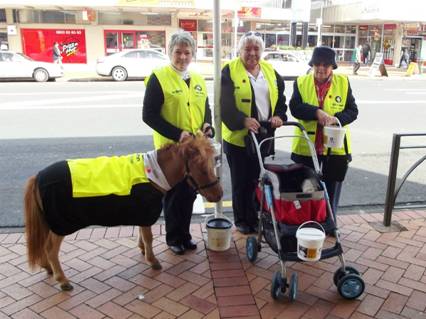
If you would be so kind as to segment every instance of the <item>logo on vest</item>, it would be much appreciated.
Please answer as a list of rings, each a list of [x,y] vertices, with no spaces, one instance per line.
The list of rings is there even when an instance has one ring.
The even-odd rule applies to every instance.
[[[340,96],[336,96],[335,99],[336,102],[339,103],[343,100],[342,99]]]
[[[194,86],[194,90],[198,91],[199,92],[203,91],[202,90],[202,89],[201,85],[198,84]]]

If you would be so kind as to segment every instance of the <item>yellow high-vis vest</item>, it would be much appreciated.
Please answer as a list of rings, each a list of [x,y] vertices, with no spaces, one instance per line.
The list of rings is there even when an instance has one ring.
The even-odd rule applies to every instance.
[[[230,76],[234,84],[234,96],[237,109],[244,113],[249,117],[251,117],[252,93],[250,81],[246,70],[240,58],[237,58],[229,63]],[[269,94],[271,106],[271,113],[273,116],[275,109],[278,99],[278,88],[276,75],[272,66],[267,62],[261,59],[259,65],[260,63],[261,70],[268,84]],[[244,147],[244,137],[248,134],[248,130],[244,128],[244,129],[232,131],[222,122],[222,136],[225,141],[236,146]],[[226,105],[221,107],[227,107]]]
[[[113,194],[123,196],[130,195],[133,185],[143,183],[150,183],[145,173],[143,156],[142,152],[128,155],[108,157],[104,156],[95,158],[90,158],[67,160],[70,171],[71,177],[73,198],[86,197],[104,196]]]
[[[207,91],[204,79],[199,75],[190,71],[190,83],[189,87],[179,74],[169,65],[153,71],[156,76],[161,86],[164,96],[164,102],[161,111],[161,116],[167,121],[173,125],[181,129],[195,134],[199,130],[201,129],[205,118]],[[153,137],[155,149],[158,149],[167,144],[175,143],[176,142],[165,137],[154,130]]]
[[[348,79],[345,75],[337,74],[333,74],[331,84],[326,96],[325,95],[323,110],[330,115],[343,111],[345,107],[347,98],[349,84]],[[315,106],[319,106],[319,104],[316,92],[313,73],[308,75],[298,77],[297,81],[297,85],[303,102]],[[311,156],[307,142],[302,138],[293,138],[292,152],[299,155],[307,156]],[[298,120],[305,128],[308,133],[310,139],[315,145],[315,136],[318,122],[316,120],[312,121]],[[331,148],[331,155],[345,155],[346,153],[344,144],[342,148]],[[351,142],[349,128],[345,125],[348,154],[351,154]],[[295,130],[295,135],[302,135],[300,129],[296,127]],[[324,148],[324,156],[327,152],[327,148]]]

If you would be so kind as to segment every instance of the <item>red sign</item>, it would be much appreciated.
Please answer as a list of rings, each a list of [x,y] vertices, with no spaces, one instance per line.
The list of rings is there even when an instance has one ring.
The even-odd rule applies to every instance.
[[[251,7],[241,7],[240,11],[239,9],[238,12],[238,17],[243,18],[257,17],[261,17],[261,8]]]
[[[22,29],[22,36],[23,50],[25,54],[37,61],[53,62],[53,46],[55,42],[59,42],[59,47],[62,53],[62,63],[87,63],[85,36],[85,29]]]
[[[180,19],[179,22],[179,27],[184,30],[187,31],[197,31],[197,20],[184,19]]]
[[[384,29],[387,30],[392,30],[397,28],[397,25],[395,24],[384,24]]]

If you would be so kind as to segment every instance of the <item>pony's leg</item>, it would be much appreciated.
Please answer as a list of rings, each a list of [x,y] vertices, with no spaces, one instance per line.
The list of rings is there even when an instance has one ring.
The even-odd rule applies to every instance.
[[[162,268],[161,265],[154,255],[152,246],[153,238],[152,232],[150,226],[143,226],[139,227],[139,244],[138,244],[141,249],[142,253],[145,255],[145,259],[146,261],[153,269],[158,270]]]
[[[62,290],[65,291],[69,291],[73,289],[73,287],[70,283],[68,279],[65,275],[60,264],[59,259],[59,252],[61,244],[65,236],[60,236],[50,231],[47,243],[45,248],[45,252],[50,265],[53,272],[54,279],[59,283]]]
[[[53,273],[53,271],[51,265],[49,263],[46,253],[45,249],[43,252],[43,257],[42,255],[40,266],[45,269],[48,275],[52,275]]]

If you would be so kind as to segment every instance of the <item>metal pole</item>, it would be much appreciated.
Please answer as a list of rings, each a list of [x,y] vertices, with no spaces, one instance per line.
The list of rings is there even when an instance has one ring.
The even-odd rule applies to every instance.
[[[394,134],[393,137],[390,162],[387,188],[385,202],[384,218],[383,222],[384,226],[389,227],[391,224],[392,212],[395,202],[395,188],[397,171],[399,155],[401,136],[397,134]]]
[[[214,66],[214,121],[216,134],[216,138],[217,142],[221,143],[222,139],[220,109],[220,100],[221,64],[221,19],[220,4],[220,0],[214,0],[214,9],[213,30],[213,34],[214,50],[213,54]],[[215,218],[223,214],[223,203],[221,199],[215,206]],[[216,170],[217,175],[222,181],[222,169],[220,165]],[[220,162],[222,163],[222,154],[220,154],[221,160]]]
[[[238,14],[238,10],[236,8],[234,11],[234,45],[233,54],[233,58],[237,57],[237,37],[239,22]]]

